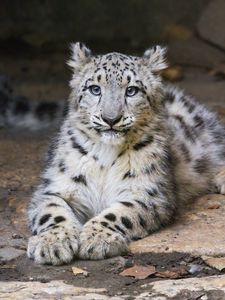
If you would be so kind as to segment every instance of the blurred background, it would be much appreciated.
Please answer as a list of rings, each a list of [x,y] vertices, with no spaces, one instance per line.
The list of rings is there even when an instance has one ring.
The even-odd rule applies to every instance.
[[[134,0],[69,0],[65,1],[57,0],[0,0],[0,73],[10,77],[15,93],[26,97],[30,100],[58,100],[65,99],[68,95],[68,81],[70,77],[70,71],[65,63],[69,56],[69,43],[77,41],[85,42],[95,53],[115,51],[141,55],[144,49],[156,44],[167,45],[169,50],[168,55],[171,68],[165,72],[165,78],[171,81],[177,81],[184,87],[201,99],[212,103],[217,95],[221,101],[225,100],[224,82],[214,86],[214,81],[224,80],[225,74],[225,36],[224,32],[225,24],[225,0],[219,0]]]

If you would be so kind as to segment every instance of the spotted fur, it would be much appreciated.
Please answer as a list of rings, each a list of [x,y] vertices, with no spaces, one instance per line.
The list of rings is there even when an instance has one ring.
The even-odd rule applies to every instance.
[[[143,57],[128,56],[118,53],[95,56],[83,45],[78,43],[73,46],[73,55],[69,63],[74,72],[70,84],[72,91],[68,104],[69,110],[51,150],[49,162],[42,177],[42,182],[34,194],[29,207],[29,223],[34,236],[30,238],[27,252],[29,257],[40,263],[56,264],[68,263],[75,257],[87,259],[100,259],[117,255],[126,252],[130,241],[141,238],[171,222],[181,202],[205,193],[218,191],[223,194],[225,189],[224,172],[221,171],[224,166],[225,150],[224,128],[218,122],[216,116],[183,92],[162,82],[159,74],[166,66],[164,58],[164,49],[157,47],[146,51]]]

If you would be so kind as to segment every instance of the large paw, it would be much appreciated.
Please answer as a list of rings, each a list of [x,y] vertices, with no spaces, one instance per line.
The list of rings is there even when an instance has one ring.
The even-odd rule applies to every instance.
[[[74,257],[78,252],[78,233],[76,229],[72,225],[70,229],[60,226],[56,228],[49,229],[37,235],[30,238],[28,244],[27,254],[29,258],[34,259],[35,262],[42,264],[46,264],[59,265],[65,263],[69,263]]]
[[[215,179],[216,186],[220,194],[225,194],[225,168],[223,168],[220,172],[216,174]]]
[[[106,227],[101,224],[106,222],[101,223],[96,221],[89,220],[84,227],[80,235],[80,246],[79,257],[83,259],[91,259],[95,260],[102,259],[115,256],[120,255],[128,251],[128,246],[125,237],[121,234]]]

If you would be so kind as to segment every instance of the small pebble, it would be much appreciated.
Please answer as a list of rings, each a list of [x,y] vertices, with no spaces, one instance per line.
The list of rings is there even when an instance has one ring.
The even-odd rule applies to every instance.
[[[118,296],[121,295],[125,294],[121,291],[117,293]]]
[[[193,264],[190,266],[189,273],[194,274],[198,272],[202,271],[203,267],[200,265],[197,264]]]
[[[22,239],[24,237],[18,234],[14,233],[13,235],[12,233],[12,238],[15,239]]]

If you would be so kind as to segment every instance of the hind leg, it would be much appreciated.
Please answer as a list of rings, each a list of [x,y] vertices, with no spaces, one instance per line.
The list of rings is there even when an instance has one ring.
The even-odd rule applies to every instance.
[[[225,166],[216,174],[215,179],[215,183],[219,193],[222,194],[224,194],[225,196]]]

